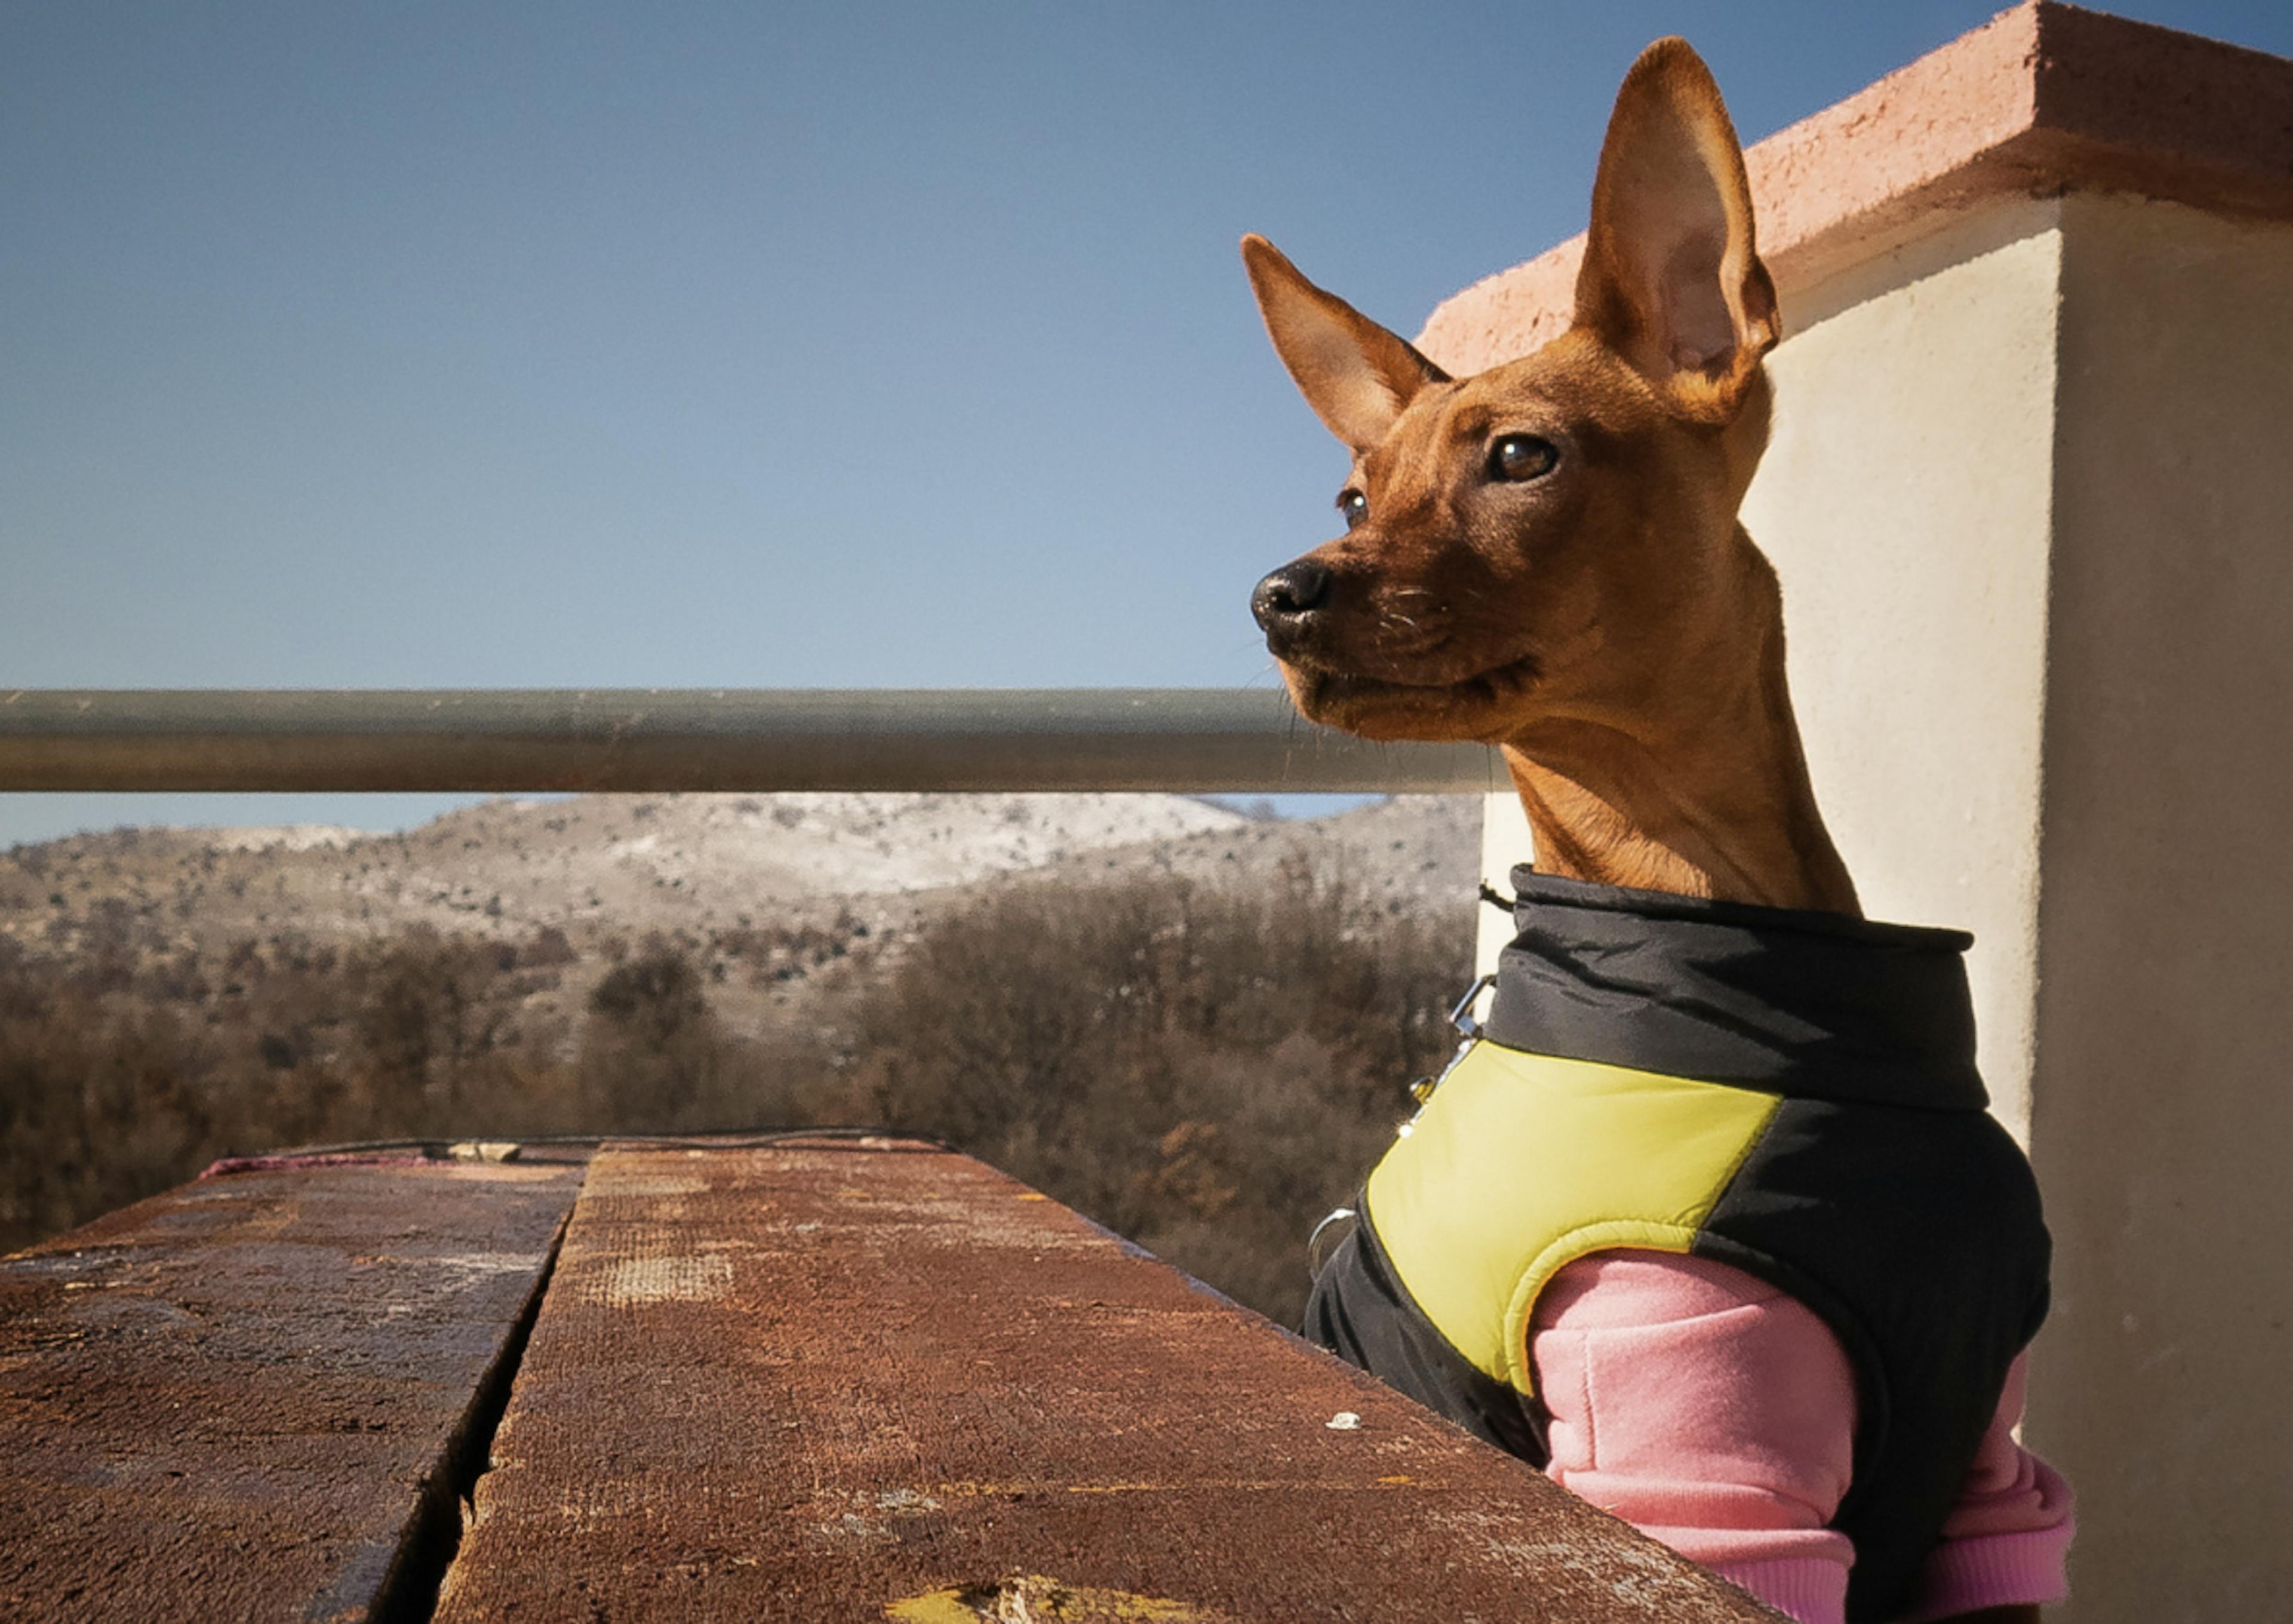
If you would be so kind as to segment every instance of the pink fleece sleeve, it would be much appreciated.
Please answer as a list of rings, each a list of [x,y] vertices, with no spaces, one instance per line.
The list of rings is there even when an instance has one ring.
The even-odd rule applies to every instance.
[[[1827,1529],[1851,1476],[1855,1396],[1851,1370],[1835,1339],[1809,1309],[1745,1273],[1692,1256],[1614,1250],[1572,1262],[1545,1289],[1533,1315],[1529,1347],[1539,1393],[1550,1415],[1551,1476],[1804,1624],[1841,1624],[1852,1547],[1848,1539]]]
[[[1837,1341],[1813,1312],[1754,1277],[1708,1260],[1649,1252],[1612,1250],[1568,1264],[1544,1290],[1532,1320],[1530,1350],[1540,1394],[1551,1414],[1552,1476],[1804,1624],[1841,1624],[1851,1544],[1827,1528],[1851,1477],[1856,1402],[1851,1369]],[[2070,1527],[2069,1494],[2057,1475],[2014,1443],[2011,1430],[2022,1413],[2022,1367],[2019,1361],[1925,1578],[1918,1618],[2059,1597]]]

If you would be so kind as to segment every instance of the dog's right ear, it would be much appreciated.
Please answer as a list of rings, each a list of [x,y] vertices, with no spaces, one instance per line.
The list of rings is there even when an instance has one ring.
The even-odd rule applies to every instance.
[[[1633,64],[1620,88],[1599,164],[1584,258],[1576,286],[1576,323],[1596,333],[1690,418],[1711,423],[1728,423],[1745,403],[1764,354],[1780,336],[1775,290],[1756,253],[1753,206],[1739,143],[1712,74],[1685,41],[1672,37],[1652,44]]]
[[[1242,238],[1242,252],[1266,327],[1277,353],[1312,409],[1339,440],[1358,453],[1381,442],[1413,397],[1427,384],[1446,382],[1448,376],[1403,340],[1309,281],[1268,241],[1253,234]]]

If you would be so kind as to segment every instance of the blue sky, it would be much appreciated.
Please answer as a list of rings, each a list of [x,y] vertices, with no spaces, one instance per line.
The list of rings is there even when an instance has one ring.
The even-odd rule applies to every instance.
[[[1451,291],[1581,230],[1601,125],[1618,76],[1649,37],[1685,32],[1713,63],[1747,141],[1795,121],[1984,20],[1990,4],[135,4],[89,1],[0,12],[0,686],[1271,684],[1244,598],[1256,576],[1326,536],[1344,459],[1292,392],[1257,324],[1234,247],[1244,230],[1268,233],[1315,277],[1405,332]],[[0,843],[122,822],[330,820],[385,826],[436,810],[439,798],[0,796]],[[2132,15],[2293,55],[2293,6],[2152,0]]]

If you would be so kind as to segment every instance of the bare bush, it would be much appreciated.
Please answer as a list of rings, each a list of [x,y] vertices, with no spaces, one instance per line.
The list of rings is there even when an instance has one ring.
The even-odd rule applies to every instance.
[[[708,1000],[704,980],[683,949],[657,935],[601,979],[590,995],[579,1066],[593,1116],[625,1131],[677,1129],[699,1126],[696,1109],[719,1094],[728,1056]]]
[[[1356,893],[1293,865],[1273,887],[1250,893],[1143,881],[1093,888],[1012,885],[925,929],[889,974],[860,991],[849,1013],[848,1065],[855,1099],[888,1122],[936,1133],[1062,1200],[1277,1319],[1293,1320],[1305,1295],[1301,1240],[1316,1218],[1351,1193],[1403,1115],[1406,1081],[1438,1063],[1450,1044],[1441,1008],[1465,966],[1464,946],[1410,917],[1373,918]]]

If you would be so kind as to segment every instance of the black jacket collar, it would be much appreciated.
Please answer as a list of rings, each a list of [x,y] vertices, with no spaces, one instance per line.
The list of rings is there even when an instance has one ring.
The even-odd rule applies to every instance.
[[[1827,912],[1779,909],[1567,880],[1515,869],[1517,938],[1503,951],[1487,1037],[1508,1047],[1807,1098],[1957,1110],[1982,1110],[1988,1099],[1974,1062],[1974,1025],[1962,954],[1973,940],[1964,932],[1874,923]]]

